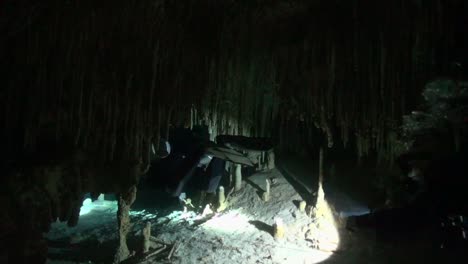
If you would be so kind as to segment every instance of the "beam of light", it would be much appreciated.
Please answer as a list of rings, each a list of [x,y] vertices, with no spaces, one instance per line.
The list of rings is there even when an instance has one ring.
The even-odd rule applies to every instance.
[[[238,231],[244,231],[249,228],[254,232],[255,230],[249,222],[249,217],[242,213],[238,210],[232,210],[222,214],[218,214],[204,224],[204,228],[217,232],[226,233],[232,233]]]
[[[319,241],[319,249],[313,248],[303,245],[298,245],[286,238],[284,240],[277,242],[273,240],[269,242],[267,241],[260,245],[272,248],[271,253],[274,260],[279,261],[284,264],[314,264],[319,263],[327,259],[333,255],[333,251],[338,247],[339,238],[335,223],[331,214],[331,210],[328,204],[323,208],[319,212],[325,215],[329,214],[328,217],[319,220],[320,225],[316,230]],[[249,222],[255,218],[248,215],[240,209],[235,209],[225,212],[216,214],[202,225],[203,229],[207,232],[217,235],[223,234],[235,237],[257,233],[260,231]],[[168,217],[175,221],[189,220],[184,218],[184,212],[176,211]],[[200,220],[202,215],[190,214],[191,220]],[[329,221],[331,218],[332,222]]]
[[[335,251],[338,247],[340,240],[336,222],[332,211],[328,202],[324,199],[321,203],[317,205],[318,214],[316,215],[317,219],[317,229],[316,238],[318,242],[318,247],[319,249],[327,252],[331,252]]]
[[[272,255],[274,260],[281,260],[281,263],[288,264],[304,263],[305,264],[313,264],[322,262],[331,257],[338,247],[340,241],[336,223],[331,209],[328,203],[325,199],[317,205],[316,214],[317,220],[312,231],[313,237],[318,243],[317,248],[299,246],[292,242],[285,240],[281,242],[268,243],[268,245],[273,247]],[[253,233],[259,231],[248,222],[254,218],[242,213],[240,210],[232,210],[224,213],[216,215],[211,219],[202,225],[207,230],[217,233],[233,234],[237,232],[245,233],[251,232]],[[286,228],[288,226],[286,222]]]
[[[305,264],[313,264],[320,263],[331,257],[338,248],[340,240],[338,231],[331,207],[324,198],[322,201],[318,200],[315,212],[316,221],[311,230],[311,238],[317,242],[317,245],[313,248],[301,248],[295,245],[281,244],[277,245],[273,255],[274,259],[280,259],[282,264],[294,264],[298,263]]]
[[[329,204],[325,198],[325,195],[322,184],[320,182],[317,197],[317,202],[313,212],[316,220],[315,225],[313,225],[310,231],[311,231],[311,239],[317,242],[315,253],[310,255],[304,259],[303,263],[311,264],[314,263],[319,263],[331,257],[337,249],[339,245],[340,239],[337,226],[333,212]]]

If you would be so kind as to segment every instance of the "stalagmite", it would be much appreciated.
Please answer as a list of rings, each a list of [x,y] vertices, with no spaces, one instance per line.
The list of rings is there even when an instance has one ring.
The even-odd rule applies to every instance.
[[[322,186],[323,180],[323,160],[324,156],[323,158],[324,153],[323,152],[323,148],[320,148],[319,157],[319,190]]]
[[[242,180],[241,165],[239,164],[235,164],[235,172],[234,170],[235,176],[234,174],[235,182],[235,191],[240,191],[242,187]]]
[[[220,205],[224,203],[225,203],[225,196],[224,187],[222,186],[220,186],[218,192],[218,202]]]
[[[218,190],[218,206],[217,210],[218,212],[223,211],[226,207],[226,202],[225,191],[223,186],[220,186]]]
[[[283,222],[281,218],[277,217],[273,226],[273,236],[276,240],[280,240],[280,239],[284,238],[285,234],[285,227]]]
[[[275,168],[275,154],[273,150],[271,150],[268,152],[267,159],[268,165],[268,169],[271,170]]]
[[[234,172],[235,168],[234,164],[230,162],[226,162],[226,167],[229,169],[227,170],[229,173],[229,187],[233,187],[234,183]]]
[[[125,192],[118,194],[118,209],[117,213],[118,225],[118,233],[119,243],[117,251],[114,257],[114,263],[119,263],[126,259],[130,256],[130,252],[127,245],[127,235],[131,227],[129,211],[130,211],[130,207],[133,203],[135,201],[137,189],[136,186],[132,186],[130,189]]]
[[[265,180],[266,184],[265,190],[262,195],[262,200],[265,202],[269,201],[270,197],[270,181],[271,180],[267,179]]]
[[[299,211],[301,212],[305,212],[306,206],[307,205],[306,201],[300,201],[299,206]]]
[[[143,253],[147,253],[149,250],[150,246],[151,228],[151,222],[147,222],[145,226],[142,231],[142,251]]]
[[[326,201],[325,200],[325,196],[323,188],[323,148],[320,149],[319,158],[319,178],[317,194],[316,204],[312,213],[313,216],[317,218],[322,216],[327,207]]]

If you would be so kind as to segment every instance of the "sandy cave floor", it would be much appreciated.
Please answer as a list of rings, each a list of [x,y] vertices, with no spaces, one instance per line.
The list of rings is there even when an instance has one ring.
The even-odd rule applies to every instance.
[[[160,209],[147,207],[139,210],[138,199],[150,200],[152,195],[150,191],[141,192],[138,196],[135,208],[131,213],[133,227],[129,237],[129,250],[137,248],[141,230],[148,221],[152,223],[152,235],[164,242],[171,244],[177,241],[179,245],[170,263],[317,263],[328,258],[333,252],[314,249],[312,239],[306,240],[304,235],[315,222],[304,213],[299,212],[297,208],[299,202],[302,198],[277,170],[266,173],[257,173],[243,182],[243,189],[229,196],[229,208],[206,219],[192,212],[177,211],[162,213]],[[47,235],[49,242],[49,263],[105,263],[112,259],[113,249],[116,244],[116,214],[117,206],[115,201],[94,201],[93,210],[81,216],[77,227],[69,228],[64,223],[54,223],[52,229]],[[272,226],[276,217],[280,217],[286,225],[286,237],[277,242],[271,234]],[[276,179],[276,183],[271,186],[271,199],[267,202],[262,202],[261,195],[267,177]],[[164,263],[164,261],[150,261],[144,263]]]
[[[460,255],[452,252],[436,253],[430,241],[429,234],[422,233],[403,238],[395,237],[387,241],[377,240],[374,230],[349,231],[342,227],[334,225],[333,221],[313,219],[298,211],[298,202],[304,198],[304,192],[295,183],[294,176],[299,183],[307,177],[312,177],[309,170],[304,169],[302,174],[298,168],[286,168],[255,174],[244,180],[242,190],[231,194],[228,199],[230,206],[224,211],[205,218],[192,212],[174,211],[164,205],[161,191],[142,190],[138,193],[136,203],[132,206],[131,217],[133,226],[128,238],[129,249],[137,251],[141,248],[141,230],[148,221],[152,223],[152,236],[167,244],[179,243],[171,261],[166,260],[167,253],[149,260],[129,263],[185,263],[189,264],[202,263],[253,263],[276,264],[327,263],[332,264],[351,263],[459,263]],[[54,223],[51,230],[46,236],[49,241],[49,263],[111,263],[117,244],[117,226],[116,215],[117,205],[115,201],[97,201],[92,204],[93,209],[80,217],[78,226],[69,229],[64,223]],[[361,202],[349,202],[351,198],[332,186],[325,186],[325,199],[329,198],[338,215],[364,210]],[[276,242],[271,233],[272,226],[276,217],[280,217],[286,225],[286,237],[282,240]],[[262,202],[261,195],[267,177],[276,179],[277,183],[271,186],[271,198],[269,202]],[[317,250],[317,240],[321,241],[321,250]],[[285,178],[281,173],[292,174]]]

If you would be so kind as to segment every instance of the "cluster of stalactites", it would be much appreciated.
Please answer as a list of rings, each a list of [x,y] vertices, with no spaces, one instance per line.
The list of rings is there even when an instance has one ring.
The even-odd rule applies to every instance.
[[[231,134],[249,136],[270,136],[287,145],[292,134],[297,134],[299,124],[305,127],[304,137],[310,137],[315,127],[324,133],[330,147],[339,141],[346,145],[352,141],[360,157],[375,149],[383,156],[393,156],[395,133],[389,131],[396,128],[413,95],[417,94],[432,71],[429,59],[434,51],[434,42],[451,23],[439,1],[430,1],[423,5],[399,3],[387,3],[386,9],[376,4],[362,6],[359,0],[339,7],[323,4],[324,9],[311,8],[297,19],[281,15],[277,21],[260,5],[250,5],[188,1],[177,6],[166,1],[123,1],[110,6],[70,4],[65,6],[50,6],[32,23],[3,43],[7,51],[1,56],[12,71],[1,79],[7,80],[2,98],[6,102],[3,114],[6,138],[16,142],[19,134],[25,149],[34,149],[43,134],[53,135],[58,143],[65,140],[76,147],[98,151],[103,160],[144,158],[150,142],[158,142],[158,137],[168,137],[169,127],[190,123],[208,125],[213,139],[219,134]]]
[[[277,52],[281,86],[284,99],[289,100],[281,110],[280,119],[287,131],[292,125],[303,123],[308,131],[316,128],[322,131],[329,147],[339,142],[347,146],[351,141],[360,158],[376,150],[380,159],[390,159],[401,150],[396,142],[398,129],[402,116],[417,103],[419,93],[435,71],[433,58],[438,42],[445,30],[454,40],[452,28],[456,21],[446,15],[449,8],[442,5],[440,1],[429,1],[420,6],[415,3],[399,2],[386,3],[384,8],[378,8],[373,4],[364,6],[360,1],[356,1],[339,17],[334,17],[327,9],[311,11],[314,15],[301,21],[309,27],[302,32],[304,39],[291,46],[283,47]],[[285,142],[291,133],[284,131]],[[339,9],[331,11],[339,14],[344,11]],[[391,17],[400,17],[397,21]]]

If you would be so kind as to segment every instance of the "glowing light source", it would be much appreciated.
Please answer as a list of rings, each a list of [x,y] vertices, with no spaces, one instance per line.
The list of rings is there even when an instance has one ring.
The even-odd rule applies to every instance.
[[[92,200],[89,198],[88,198],[84,200],[80,209],[80,216],[83,215],[85,215],[89,213],[90,211],[91,213],[92,207]]]
[[[113,201],[97,200],[93,202],[90,198],[88,198],[84,200],[80,209],[80,216],[86,215],[89,214],[94,211],[101,211],[99,212],[106,211],[117,211],[117,201]]]

